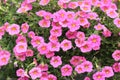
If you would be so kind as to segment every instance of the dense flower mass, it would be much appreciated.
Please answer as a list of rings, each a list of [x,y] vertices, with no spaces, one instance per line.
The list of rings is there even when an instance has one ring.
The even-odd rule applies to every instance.
[[[102,80],[111,79],[115,80],[113,77],[120,73],[120,49],[119,51],[120,45],[119,39],[120,31],[120,13],[117,5],[115,0],[23,0],[20,2],[14,1],[9,5],[14,6],[15,4],[17,9],[13,10],[11,14],[9,14],[10,20],[4,23],[0,28],[0,68],[4,70],[7,67],[13,66],[16,73],[15,73],[18,80],[68,80],[78,80],[77,76],[80,76],[79,80]],[[8,5],[9,1],[5,0],[0,4]],[[7,7],[5,11],[1,6],[0,10],[5,12],[5,13],[9,12]],[[52,6],[52,8],[44,8]],[[0,21],[7,21],[7,19]],[[14,14],[14,16],[10,16]]]

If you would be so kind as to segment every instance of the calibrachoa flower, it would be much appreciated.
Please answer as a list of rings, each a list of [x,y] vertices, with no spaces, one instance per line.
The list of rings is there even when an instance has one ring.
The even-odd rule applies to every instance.
[[[120,59],[120,50],[115,50],[112,55],[112,57],[113,57],[115,61],[119,61]]]
[[[67,64],[61,67],[61,72],[62,76],[71,76],[72,74],[73,69],[72,68],[69,64]]]
[[[36,67],[32,68],[29,72],[29,76],[30,75],[32,79],[40,78],[41,76],[41,69]]]
[[[64,50],[62,51],[66,51],[72,48],[72,44],[71,41],[70,41],[66,39],[65,39],[61,42],[60,47]]]
[[[38,66],[41,70],[42,71],[48,71],[48,64],[41,63],[41,64],[38,65]]]
[[[39,24],[40,27],[46,28],[50,27],[50,21],[45,19],[41,19],[43,20],[40,20],[38,24]]]
[[[10,35],[14,35],[19,34],[20,30],[20,26],[16,24],[14,24],[10,25],[7,29],[7,30]]]
[[[48,80],[57,80],[57,77],[55,75],[51,74],[48,75]]]
[[[21,29],[23,33],[27,33],[29,28],[29,25],[27,23],[23,23],[21,27]]]
[[[53,56],[50,61],[50,64],[55,68],[56,68],[62,64],[62,61],[60,56]]]
[[[26,37],[22,36],[24,35],[19,35],[17,39],[16,40],[16,44],[21,43],[27,43]]]
[[[85,62],[81,63],[81,65],[83,68],[85,72],[90,72],[94,69],[92,69],[93,67],[92,62],[88,61],[83,61]]]
[[[89,77],[85,77],[84,80],[91,80]]]
[[[103,74],[104,73],[106,74],[104,76],[108,78],[114,76],[114,73],[112,67],[108,66],[105,66],[102,70]]]
[[[120,18],[115,18],[113,22],[114,22],[115,25],[119,28],[120,28]]]
[[[35,54],[33,54],[33,50],[29,49],[25,52],[26,57],[31,57]]]
[[[101,72],[95,72],[97,73],[93,74],[93,79],[96,80],[105,80],[105,75],[104,77],[105,73]]]
[[[16,71],[16,75],[19,77],[24,77],[25,76],[25,72],[24,69],[21,68]]]
[[[17,53],[26,52],[27,50],[27,44],[25,43],[18,43],[15,47]]]
[[[65,36],[69,39],[75,39],[76,37],[77,31],[72,32],[69,30],[68,30],[65,35],[67,35]]]
[[[85,71],[85,70],[82,65],[78,65],[75,67],[75,71],[79,74],[86,72]]]
[[[52,51],[57,51],[57,53],[60,49],[60,43],[58,42],[50,42],[48,43],[49,47],[49,50]]]
[[[78,3],[76,2],[69,2],[68,7],[69,8],[74,9],[78,7]]]
[[[104,25],[103,25],[99,23],[93,27],[97,30],[102,30],[104,27]]]
[[[29,32],[28,33],[28,37],[33,38],[35,35],[36,34],[32,31],[31,31]]]
[[[120,72],[120,63],[116,62],[115,62],[112,67],[115,73],[116,72]]]
[[[54,56],[56,54],[53,52],[49,51],[49,52],[45,54],[46,58],[50,58]]]
[[[40,0],[39,4],[43,6],[47,5],[50,1],[51,0]]]

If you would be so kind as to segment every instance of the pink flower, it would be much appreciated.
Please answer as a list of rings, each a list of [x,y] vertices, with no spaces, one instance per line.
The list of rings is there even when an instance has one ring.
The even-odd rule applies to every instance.
[[[78,48],[79,48],[83,45],[84,41],[85,40],[79,39],[75,39],[75,43]]]
[[[47,79],[48,77],[48,73],[46,72],[41,72],[42,76],[41,74],[40,80],[49,80]]]
[[[85,77],[84,80],[91,80],[89,77]]]
[[[50,35],[49,38],[50,42],[57,42],[58,41],[58,37],[55,35]]]
[[[119,61],[120,59],[120,50],[115,50],[112,55],[112,57],[113,57],[115,61]]]
[[[67,3],[65,3],[60,0],[59,0],[57,4],[58,4],[60,8],[62,8],[66,9],[67,7]]]
[[[24,35],[19,35],[17,39],[16,40],[17,45],[19,43],[27,43],[26,37],[22,36]]]
[[[75,17],[75,12],[71,11],[68,11],[67,14],[67,20],[70,21],[74,19]]]
[[[78,18],[79,24],[82,26],[84,26],[89,23],[87,19],[85,18]]]
[[[74,9],[78,7],[78,3],[76,2],[71,2],[69,3],[68,4],[68,8]]]
[[[51,74],[48,75],[48,80],[57,80],[57,77],[55,75]]]
[[[102,30],[105,26],[99,23],[93,27],[97,30]]]
[[[53,28],[50,30],[50,34],[53,35],[57,36],[58,37],[62,35],[62,29],[60,28]]]
[[[23,33],[27,33],[29,28],[29,25],[27,23],[23,23],[21,27],[21,29]]]
[[[102,34],[106,37],[110,37],[112,33],[109,29],[105,28],[104,27]]]
[[[120,63],[116,62],[117,63],[114,63],[112,67],[115,73],[116,72],[120,72]]]
[[[108,16],[111,18],[115,18],[118,17],[118,13],[114,10],[110,9],[109,10],[108,9],[106,13],[107,15]]]
[[[16,24],[13,24],[9,26],[8,29],[8,33],[11,35],[19,34],[20,30],[20,26]]]
[[[32,57],[33,55],[33,50],[29,49],[25,52],[27,58],[28,57]]]
[[[49,47],[49,50],[52,51],[57,51],[57,53],[60,49],[60,43],[58,42],[50,42],[48,43]]]
[[[50,61],[50,64],[55,68],[56,68],[62,64],[62,61],[60,56],[53,56]]]
[[[58,20],[58,21],[62,22],[63,20],[64,22],[67,17],[67,12],[63,9],[62,9],[57,12]]]
[[[88,42],[93,45],[90,46],[94,47],[97,46],[100,46],[101,42],[101,37],[99,35],[93,34],[88,38]]]
[[[21,52],[23,53],[15,53],[15,57],[19,60],[21,61],[25,61],[26,57],[25,52]]]
[[[71,32],[73,32],[79,29],[80,27],[79,21],[75,20],[71,21],[68,25],[68,29],[69,28]]]
[[[45,12],[43,15],[44,19],[49,20],[52,18],[52,13],[48,12]]]
[[[36,15],[41,17],[45,16],[43,15],[46,14],[46,11],[42,10],[38,10],[40,11],[36,12]]]
[[[114,22],[115,25],[119,28],[120,28],[120,18],[115,18],[113,22]]]
[[[34,48],[39,46],[40,45],[42,44],[40,43],[44,43],[44,38],[40,36],[36,36],[32,38],[31,43]]]
[[[19,43],[15,46],[16,50],[17,53],[26,52],[27,50],[27,44],[25,43]]]
[[[26,0],[27,3],[32,3],[36,1],[37,0]]]
[[[65,36],[69,39],[75,39],[76,37],[77,31],[72,32],[69,30],[68,30],[65,35],[67,35]]]
[[[4,27],[0,27],[0,36],[3,36],[5,34],[5,30]]]
[[[62,76],[71,76],[72,74],[73,69],[72,68],[69,64],[67,64],[61,67],[61,72]]]
[[[92,62],[88,61],[83,61],[85,62],[81,63],[81,66],[83,66],[83,68],[85,71],[86,72],[90,72],[94,69],[92,69],[93,67]]]
[[[98,16],[98,14],[94,12],[90,12],[89,14],[88,12],[88,18],[91,20],[96,20]]]
[[[91,12],[91,6],[89,5],[84,5],[84,4],[80,6],[80,9],[85,12]]]
[[[80,31],[78,31],[76,37],[81,40],[85,40],[85,33]]]
[[[30,75],[32,79],[40,78],[41,76],[41,69],[36,67],[32,68],[29,72],[29,76]]]
[[[66,3],[70,2],[72,0],[60,0],[61,2]]]
[[[62,27],[59,22],[52,22],[52,27],[54,28],[58,28],[58,29],[62,28]]]
[[[24,69],[21,68],[16,71],[16,75],[19,77],[24,77],[25,76],[25,72]]]
[[[8,64],[10,57],[10,56],[5,55],[1,55],[0,58],[0,66],[3,66]]]
[[[45,54],[46,58],[50,58],[54,56],[56,54],[53,52],[49,51],[49,52]]]
[[[66,19],[63,21],[59,22],[60,25],[65,28],[66,27],[68,26],[68,23],[71,22]]]
[[[50,1],[51,0],[42,0],[38,3],[43,6],[47,5]]]
[[[104,73],[106,74],[104,76],[108,78],[112,77],[113,75],[114,77],[114,73],[112,67],[108,66],[105,66],[102,70],[103,74]]]
[[[74,66],[78,66],[76,65],[80,64],[80,56],[73,56],[70,61],[70,63]]]
[[[84,42],[80,48],[81,52],[86,53],[86,52],[90,52],[92,49],[91,45],[88,41],[84,41]]]
[[[48,65],[43,63],[39,64],[38,66],[41,70],[42,71],[48,71]]]
[[[75,71],[79,74],[86,72],[84,71],[86,70],[82,67],[84,66],[78,65],[75,67]]]
[[[62,51],[66,51],[72,48],[72,44],[71,41],[70,41],[66,39],[65,39],[61,42],[60,47],[64,50]]]
[[[48,53],[49,52],[49,48],[48,44],[44,43],[40,43],[42,44],[38,46],[37,49],[39,52],[39,53],[43,55],[44,54]]]
[[[21,77],[16,80],[29,80],[29,78],[25,76],[23,77]]]
[[[96,80],[105,80],[105,77],[103,72],[95,72],[97,73],[93,74],[93,79]]]
[[[35,35],[36,34],[32,31],[31,31],[29,32],[28,33],[28,37],[33,38]]]
[[[50,21],[48,20],[43,19],[41,20],[40,20],[38,24],[39,24],[40,27],[46,28],[50,27]]]

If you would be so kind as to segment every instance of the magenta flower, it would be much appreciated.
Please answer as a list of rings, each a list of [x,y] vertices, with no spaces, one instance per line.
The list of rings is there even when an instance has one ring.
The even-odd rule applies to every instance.
[[[33,54],[33,50],[29,49],[25,52],[26,57],[31,57],[35,54]]]
[[[50,42],[48,43],[49,47],[49,50],[52,51],[57,51],[57,53],[60,49],[60,43],[58,42]]]
[[[61,67],[61,72],[62,76],[71,76],[72,74],[73,69],[72,68],[69,64],[67,64]]]
[[[105,75],[104,77],[105,73],[101,72],[95,72],[97,73],[93,74],[93,79],[96,80],[105,80]]]
[[[42,71],[48,71],[48,64],[41,63],[41,64],[38,65],[38,66],[41,70]]]
[[[57,80],[57,77],[55,75],[51,74],[48,75],[48,80]]]
[[[93,27],[97,30],[102,30],[105,26],[99,23]]]
[[[27,44],[25,43],[19,43],[15,46],[16,50],[17,53],[26,52],[27,50]]]
[[[35,35],[36,34],[32,31],[31,31],[29,32],[28,33],[28,37],[33,38]]]
[[[72,32],[69,30],[68,30],[65,35],[67,35],[65,36],[69,39],[75,39],[77,34],[77,31]]]
[[[45,54],[46,58],[50,58],[54,56],[56,54],[53,52],[49,51],[49,52]]]
[[[62,61],[60,56],[53,56],[50,61],[50,64],[55,68],[56,68],[62,64]]]
[[[119,61],[120,59],[120,50],[115,50],[112,55],[112,57],[113,57],[115,61]]]
[[[62,35],[62,28],[53,28],[50,30],[50,34],[53,35],[57,36],[58,37]]]
[[[78,65],[75,67],[75,71],[79,74],[86,72],[85,71],[85,70],[82,65]]]
[[[116,72],[120,72],[120,63],[116,62],[117,63],[114,63],[112,67],[115,73]]]
[[[88,61],[83,61],[85,62],[81,63],[81,65],[85,71],[86,72],[90,72],[94,69],[92,69],[93,67],[92,62]]]
[[[24,77],[25,76],[25,72],[24,69],[21,68],[16,71],[16,75],[19,77]]]

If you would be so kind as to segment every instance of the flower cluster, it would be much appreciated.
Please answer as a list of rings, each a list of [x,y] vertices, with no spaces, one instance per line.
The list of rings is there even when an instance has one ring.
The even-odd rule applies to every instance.
[[[16,61],[21,61],[19,62],[23,63],[29,59],[33,59],[32,63],[26,64],[29,66],[25,67],[21,66],[16,70],[16,74],[18,78],[18,80],[27,80],[31,79],[36,80],[34,79],[47,80],[59,80],[57,73],[51,72],[50,73],[51,69],[53,69],[58,70],[58,71],[62,77],[76,76],[76,74],[80,74],[80,75],[84,73],[89,74],[83,79],[86,80],[104,80],[106,79],[114,76],[115,72],[120,72],[120,50],[115,50],[112,55],[112,56],[115,62],[116,61],[113,65],[114,66],[104,66],[99,69],[97,69],[98,65],[92,60],[91,60],[83,55],[85,55],[89,54],[91,52],[95,52],[100,51],[103,40],[104,39],[112,36],[112,31],[110,31],[108,27],[103,23],[102,23],[100,15],[96,12],[95,13],[95,8],[99,9],[103,12],[104,12],[106,16],[112,19],[113,25],[117,27],[118,28],[120,28],[120,20],[118,10],[116,4],[111,1],[113,0],[80,0],[76,1],[68,0],[58,0],[57,3],[60,8],[62,8],[53,13],[46,10],[41,10],[34,12],[35,16],[39,17],[41,19],[37,22],[38,28],[44,29],[48,29],[50,34],[48,37],[47,42],[43,35],[38,35],[34,30],[33,32],[30,28],[32,27],[27,21],[21,24],[13,23],[12,24],[8,22],[4,23],[4,25],[0,27],[0,39],[1,41],[6,32],[9,36],[16,37],[15,44],[12,51],[14,57],[15,57]],[[33,9],[33,5],[32,4],[37,2],[37,0],[23,0],[23,1],[20,5],[20,6],[16,12],[19,14],[21,13],[23,14],[27,13]],[[11,54],[8,51],[4,50],[0,50],[0,67],[1,67],[8,64],[10,59]],[[40,0],[39,2],[39,6],[45,6],[49,4],[50,0]],[[75,55],[70,56],[71,58],[67,58],[66,54],[69,54],[70,51],[75,51],[78,49],[80,53],[76,53]],[[84,32],[83,30],[91,29],[95,31],[92,33],[87,34],[87,32]],[[97,22],[93,27],[92,25],[91,21],[95,21]]]

